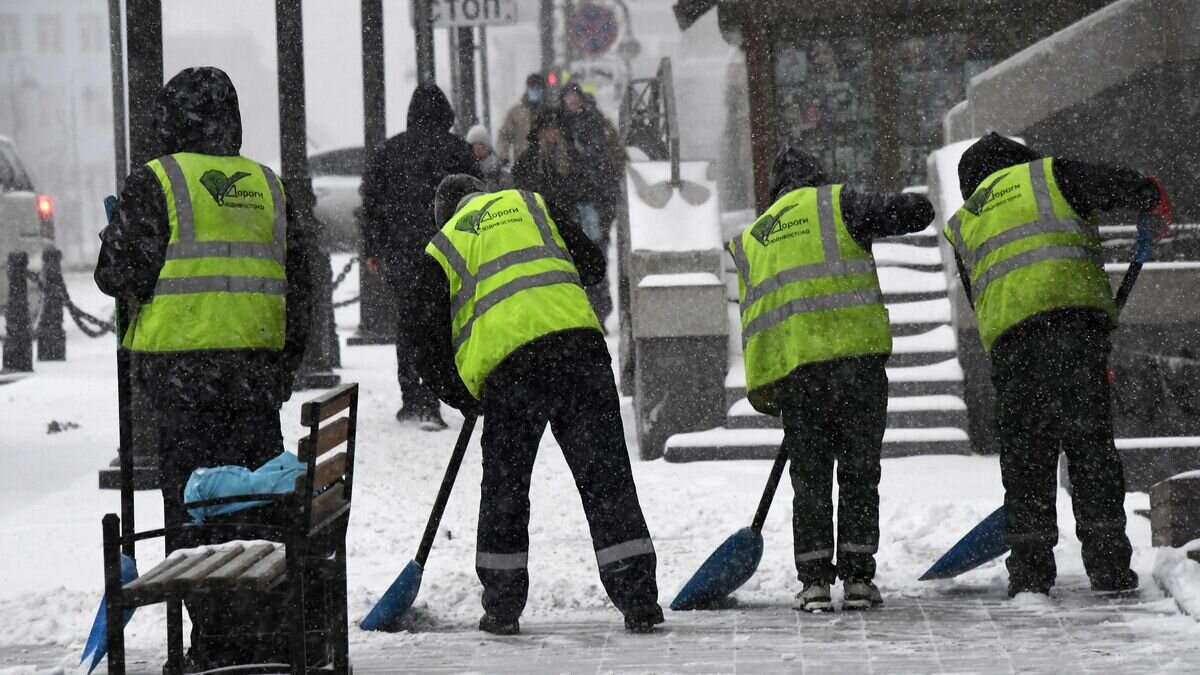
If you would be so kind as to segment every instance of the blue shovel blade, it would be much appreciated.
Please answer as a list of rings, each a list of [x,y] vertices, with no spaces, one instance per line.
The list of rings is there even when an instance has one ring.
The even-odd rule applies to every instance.
[[[1005,509],[1001,507],[988,516],[965,535],[921,576],[920,580],[944,579],[951,578],[980,566],[999,557],[1008,551],[1009,547],[1005,539]]]
[[[90,656],[91,660],[87,671],[89,675],[103,658],[107,651],[107,623],[105,607],[106,598],[103,594],[80,660],[81,666]],[[122,585],[127,584],[138,578],[138,572],[134,558],[121,554],[121,575]],[[124,611],[122,618],[123,625],[127,625],[134,612],[134,608],[129,608]]]
[[[763,539],[761,534],[747,527],[739,530],[729,537],[713,552],[681,590],[670,606],[672,610],[692,610],[709,606],[730,594],[746,582],[756,571],[763,553]]]
[[[378,602],[360,623],[362,629],[371,631],[384,629],[404,614],[413,605],[419,590],[424,569],[413,559],[392,583]]]

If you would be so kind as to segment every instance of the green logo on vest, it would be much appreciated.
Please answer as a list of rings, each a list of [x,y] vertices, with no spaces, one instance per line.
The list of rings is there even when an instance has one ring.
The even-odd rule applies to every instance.
[[[230,196],[237,197],[262,197],[261,192],[242,192],[235,189],[236,183],[251,174],[239,171],[230,176],[219,170],[210,169],[201,176],[200,181],[210,194],[218,205],[224,205],[226,198]]]
[[[751,227],[751,234],[760,244],[764,246],[768,245],[771,234],[775,231],[778,224],[784,215],[793,208],[793,205],[784,206],[776,215],[772,216],[768,213],[759,218]]]
[[[462,232],[478,235],[483,224],[488,221],[505,216],[512,215],[520,211],[516,208],[504,210],[493,214],[489,214],[490,208],[501,199],[495,198],[484,205],[483,209],[466,212],[455,221],[454,230]]]
[[[976,216],[980,215],[985,205],[991,196],[996,185],[1008,175],[1008,171],[994,180],[986,186],[982,186],[974,192],[964,205],[964,209]]]

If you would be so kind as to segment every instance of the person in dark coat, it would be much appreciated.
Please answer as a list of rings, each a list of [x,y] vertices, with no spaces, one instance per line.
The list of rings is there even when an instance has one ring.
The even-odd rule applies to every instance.
[[[793,521],[795,564],[802,587],[792,606],[811,613],[833,609],[829,586],[839,577],[845,582],[844,609],[867,609],[882,604],[882,596],[873,581],[879,537],[879,492],[881,450],[887,419],[888,380],[885,365],[891,350],[890,328],[871,252],[874,239],[921,231],[935,218],[930,201],[917,194],[873,194],[831,184],[815,159],[797,148],[785,145],[774,161],[769,188],[775,204],[730,245],[738,269],[748,394],[756,410],[781,417],[794,492]],[[835,461],[838,493],[835,540],[832,492]]]
[[[1121,457],[1114,448],[1108,363],[1115,312],[1106,275],[1098,261],[1074,268],[1095,278],[1102,297],[1035,312],[999,333],[990,350],[1005,497],[1006,535],[1012,551],[1007,560],[1010,597],[1022,592],[1047,593],[1057,577],[1053,548],[1058,538],[1056,511],[1058,453],[1067,453],[1075,513],[1084,564],[1093,588],[1099,591],[1127,591],[1138,588],[1138,576],[1130,568],[1131,547],[1126,533],[1125,488]],[[1091,222],[1095,212],[1119,209],[1169,214],[1169,203],[1158,182],[1132,170],[1051,157],[1047,172],[1043,154],[992,132],[975,143],[962,155],[958,170],[961,192],[971,213],[960,210],[947,229],[948,236],[964,217],[981,217],[994,209],[999,227],[1031,227],[1043,221],[1071,223],[1099,249],[1099,236]],[[1021,226],[1018,211],[1004,211],[1007,203],[1021,194],[1022,185],[1008,182],[1026,165],[1050,175],[1056,187],[1045,192],[1047,204],[1058,195],[1074,213],[1064,219],[1062,206],[1054,206],[1054,216]],[[956,259],[964,290],[978,312],[980,299],[960,247],[956,247]],[[1016,312],[1024,302],[996,283],[994,293],[1004,293],[1009,312]],[[1037,282],[1066,287],[1079,282],[1062,275]],[[1048,286],[1037,301],[1041,303],[1058,291]],[[981,325],[992,320],[981,313]],[[1004,169],[1011,170],[983,184]]]
[[[449,275],[431,252],[420,264],[420,299],[412,330],[421,334],[418,368],[443,401],[469,415],[483,414],[483,463],[476,566],[483,588],[481,630],[504,635],[518,632],[529,584],[527,567],[530,476],[541,438],[548,423],[562,448],[585,508],[603,585],[631,632],[649,632],[664,619],[657,601],[656,558],[633,481],[607,345],[583,293],[574,294],[569,281],[518,288],[508,300],[518,303],[522,293],[542,293],[541,298],[524,302],[559,302],[539,316],[520,309],[509,317],[521,327],[497,323],[505,311],[505,301],[477,311],[498,312],[484,330],[476,322],[470,339],[482,340],[481,345],[460,344],[462,352],[477,354],[505,341],[505,332],[530,330],[541,335],[517,346],[485,375],[472,370],[471,355],[456,363]],[[496,252],[539,228],[546,239],[558,233],[551,246],[560,251],[546,258],[517,257],[510,265],[527,267],[518,280],[531,281],[545,274],[529,271],[528,264],[548,264],[562,274],[562,260],[571,264],[583,286],[605,274],[605,257],[580,229],[549,200],[542,211],[536,193],[509,191],[486,193],[491,202],[507,201],[488,229],[496,237],[486,250]],[[464,176],[451,176],[438,189],[437,222],[450,222],[456,213],[486,190],[480,181]],[[456,255],[470,269],[484,269],[515,257],[511,251],[489,261],[477,260],[468,248]],[[444,232],[431,245],[438,253],[456,245]],[[464,382],[464,378],[484,377],[478,399]],[[508,284],[477,300],[503,293]],[[515,249],[517,253],[538,252],[537,248]]]
[[[588,235],[607,254],[610,242],[612,226],[622,194],[621,185],[626,160],[625,151],[615,127],[598,108],[593,97],[587,94],[577,82],[570,82],[561,89],[559,99],[562,112],[563,135],[576,161],[588,175],[587,188],[588,192],[577,205],[580,223]],[[606,278],[587,290],[602,324],[612,312],[611,293]]]
[[[234,291],[171,296],[159,276],[167,263],[187,263],[188,252],[168,244],[179,225],[180,201],[190,201],[196,233],[236,230],[239,212],[259,208],[267,193],[250,181],[276,181],[273,172],[239,156],[243,134],[236,90],[226,74],[215,67],[186,68],[166,83],[154,101],[154,116],[162,158],[135,168],[127,177],[111,221],[100,234],[102,244],[93,278],[103,293],[126,302],[134,313],[125,338],[132,351],[132,371],[150,407],[133,414],[152,417],[156,428],[165,524],[172,526],[184,524],[183,487],[195,468],[234,465],[257,468],[283,450],[279,408],[291,395],[294,374],[300,367],[308,337],[313,293],[310,269],[313,252],[309,230],[299,215],[297,196],[287,190],[286,206],[276,203],[261,216],[269,224],[273,217],[278,237],[281,216],[286,217],[285,299],[286,328],[276,325],[233,326],[233,332],[267,329],[283,332],[282,348],[188,348],[189,341],[224,340],[209,318],[188,323],[187,317],[200,315],[205,302],[220,310],[246,296]],[[221,637],[253,623],[257,612],[188,603],[193,626],[192,659],[211,666],[259,660],[246,643]],[[221,192],[215,194],[207,172],[202,181],[186,174],[187,183],[166,189],[151,165],[187,166],[189,162],[223,167],[231,163],[249,168],[244,174],[234,174]],[[179,323],[151,323],[150,318],[159,305],[177,297],[192,298],[196,308]],[[185,543],[173,536],[167,542],[169,551]],[[197,157],[174,159],[176,153],[196,153]],[[146,351],[139,339],[161,347]],[[221,258],[203,258],[209,266]],[[241,205],[237,211],[222,209]]]
[[[413,93],[408,111],[406,131],[392,137],[370,155],[361,186],[363,254],[371,271],[382,270],[392,290],[398,310],[396,345],[398,378],[402,397],[402,406],[395,416],[401,421],[416,420],[424,430],[445,429],[435,397],[424,384],[415,369],[413,337],[404,332],[404,316],[412,311],[414,270],[426,244],[437,229],[433,216],[433,202],[437,186],[446,175],[458,173],[480,176],[478,164],[468,143],[450,132],[455,120],[453,109],[443,92],[434,84],[421,84]]]

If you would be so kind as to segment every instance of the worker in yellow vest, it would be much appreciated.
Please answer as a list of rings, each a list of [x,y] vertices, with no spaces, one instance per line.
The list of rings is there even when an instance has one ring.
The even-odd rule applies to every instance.
[[[955,251],[961,281],[977,316],[982,343],[991,360],[1005,497],[1006,537],[1012,551],[1007,560],[1010,597],[1026,592],[1046,594],[1055,582],[1057,468],[1059,451],[1067,453],[1077,533],[1082,544],[1083,561],[1093,589],[1112,593],[1137,589],[1138,577],[1130,568],[1131,548],[1125,529],[1123,466],[1113,442],[1108,358],[1116,312],[1094,212],[1118,208],[1158,213],[1159,222],[1170,222],[1170,203],[1159,181],[1126,169],[1049,157],[992,132],[972,145],[961,158],[957,172],[965,205],[948,221],[943,233]]]
[[[309,248],[283,184],[271,169],[239,154],[242,130],[236,90],[226,74],[217,68],[185,68],[165,84],[152,105],[162,156],[134,169],[126,179],[112,220],[100,235],[102,245],[94,276],[99,289],[134,308],[121,345],[132,352],[132,370],[149,406],[133,414],[152,417],[156,428],[165,524],[184,524],[183,488],[195,468],[224,465],[258,467],[284,450],[278,408],[290,396],[293,375],[301,363],[307,338],[312,290],[308,268]],[[286,652],[259,651],[228,636],[262,631],[257,618],[270,615],[257,608],[214,607],[188,602],[194,633],[188,660],[197,668],[286,659]],[[185,543],[172,536],[167,543],[170,549]]]
[[[873,581],[878,540],[880,462],[889,385],[884,365],[892,350],[892,337],[871,249],[874,239],[926,229],[935,214],[928,200],[917,194],[876,195],[829,182],[814,158],[789,145],[779,153],[773,165],[770,188],[774,204],[729,244],[738,271],[743,349],[749,401],[758,412],[782,417],[794,491],[793,519],[795,562],[802,588],[792,606],[809,613],[833,610],[830,586],[839,577],[844,580],[844,609],[866,609],[883,604],[882,596]],[[831,493],[836,460],[839,497],[836,541]]]
[[[420,306],[414,316],[414,333],[426,335],[418,354],[419,371],[443,401],[469,415],[483,413],[482,450],[483,470],[475,568],[483,585],[481,630],[497,634],[516,634],[527,596],[531,473],[541,437],[548,422],[574,477],[588,521],[602,584],[631,632],[651,632],[664,618],[657,601],[656,556],[636,493],[607,345],[584,289],[605,273],[605,256],[569,216],[534,192],[511,190],[488,193],[479,179],[462,174],[445,177],[436,191],[435,216],[442,227],[426,248],[426,263],[418,270]]]

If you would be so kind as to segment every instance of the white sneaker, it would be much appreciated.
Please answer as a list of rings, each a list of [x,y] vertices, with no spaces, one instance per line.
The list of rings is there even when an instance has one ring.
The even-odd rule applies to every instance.
[[[833,607],[830,592],[830,584],[823,582],[808,582],[804,587],[795,597],[792,604],[793,609],[813,613],[832,611]]]

